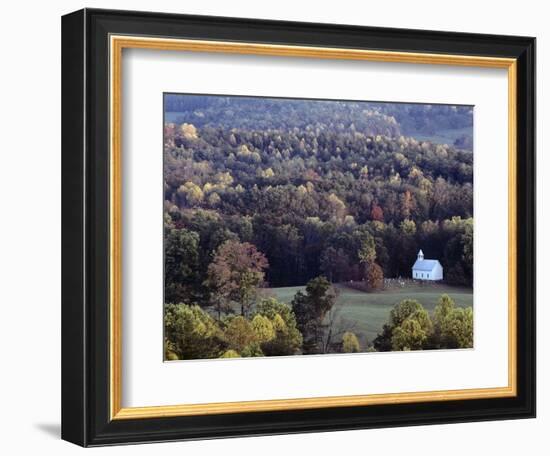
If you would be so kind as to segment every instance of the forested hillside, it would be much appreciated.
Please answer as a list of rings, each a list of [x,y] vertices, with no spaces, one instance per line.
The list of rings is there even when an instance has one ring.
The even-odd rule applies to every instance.
[[[450,146],[422,142],[399,134],[400,127],[395,118],[358,104],[318,102],[321,109],[313,108],[302,101],[284,102],[276,112],[270,111],[272,100],[199,97],[203,100],[191,114],[182,112],[182,121],[188,117],[194,122],[167,123],[165,129],[165,192],[167,223],[199,234],[200,257],[209,258],[220,243],[231,238],[253,243],[270,260],[266,278],[271,286],[301,285],[322,272],[329,272],[331,260],[351,266],[349,271],[338,271],[338,280],[356,276],[353,265],[359,263],[357,253],[364,237],[373,237],[376,243],[377,259],[386,277],[408,276],[417,251],[424,247],[426,257],[440,258],[452,283],[471,283],[471,244],[473,200],[473,153]],[[228,122],[234,124],[275,126],[254,129],[229,127]],[[381,130],[393,135],[380,135]]]
[[[472,107],[221,97],[166,95],[164,136],[165,260],[165,299],[167,303],[197,304],[202,307],[216,306],[222,313],[221,295],[236,303],[250,298],[231,289],[220,295],[220,290],[230,282],[227,259],[237,257],[250,259],[249,269],[259,273],[249,278],[256,287],[302,286],[321,275],[331,282],[365,281],[367,287],[378,286],[382,278],[409,277],[418,251],[421,247],[427,257],[441,260],[448,284],[471,285],[473,273],[473,156],[470,137],[458,142],[466,147],[422,141],[406,135],[405,131],[437,131],[454,128],[463,130],[472,124]]]

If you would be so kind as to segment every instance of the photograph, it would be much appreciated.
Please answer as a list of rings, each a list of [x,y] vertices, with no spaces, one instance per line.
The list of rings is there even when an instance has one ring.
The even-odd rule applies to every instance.
[[[537,161],[536,108],[550,104],[536,101],[537,35],[549,34],[542,18],[529,8],[499,8],[499,21],[487,21],[495,8],[476,4],[476,14],[462,7],[451,15],[399,1],[390,14],[373,14],[373,5],[321,9],[293,4],[274,13],[255,11],[252,3],[191,11],[170,7],[163,11],[93,8],[62,11],[60,50],[58,8],[40,16],[32,35],[34,73],[41,57],[62,63],[50,76],[52,91],[39,78],[36,95],[49,97],[39,106],[59,108],[62,116],[44,116],[30,128],[40,144],[27,151],[20,140],[30,133],[19,85],[8,91],[16,141],[6,150],[42,166],[6,166],[20,216],[10,217],[26,241],[9,243],[23,269],[7,308],[21,310],[19,303],[29,287],[29,257],[39,262],[37,311],[45,316],[24,321],[61,332],[48,349],[62,365],[48,386],[23,390],[49,418],[37,422],[37,432],[57,422],[62,440],[84,447],[127,445],[160,442],[159,449],[219,438],[229,442],[263,442],[252,453],[264,453],[266,440],[247,438],[292,434],[289,448],[272,448],[272,454],[300,452],[301,434],[343,436],[333,445],[319,445],[329,454],[358,445],[349,438],[366,436],[372,451],[386,451],[390,432],[397,452],[452,446],[459,454],[478,452],[486,441],[516,453],[538,446],[545,423],[537,419],[537,308],[537,204],[537,175],[545,168]],[[61,286],[51,275],[55,252],[36,255],[36,224],[20,222],[37,219],[43,225],[57,220],[60,230]],[[53,371],[54,362],[29,344],[47,337],[21,337],[21,325],[14,324],[10,340],[24,343],[24,349],[7,351],[26,361],[28,374]],[[61,316],[43,305],[46,287],[61,293]],[[53,177],[60,163],[43,148],[61,141],[61,185]],[[433,426],[439,430],[426,446],[426,433],[409,432],[401,426]],[[62,197],[45,193],[29,220],[28,206],[50,183]],[[24,426],[13,442],[39,442]],[[31,172],[28,195],[21,196],[21,171]],[[49,201],[60,203],[61,218],[46,206]]]
[[[164,288],[163,316],[164,361],[430,350],[474,349],[474,106],[385,101],[306,99],[206,94],[163,93],[163,168]]]

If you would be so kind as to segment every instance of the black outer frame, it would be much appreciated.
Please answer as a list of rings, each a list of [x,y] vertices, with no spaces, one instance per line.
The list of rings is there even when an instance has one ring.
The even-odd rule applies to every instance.
[[[535,417],[535,38],[473,34],[198,16],[90,9],[84,9],[62,17],[62,438],[84,447],[127,443],[356,429]],[[322,409],[243,413],[186,417],[121,420],[110,421],[109,408],[109,39],[110,34],[145,35],[149,36],[379,50],[518,58],[517,123],[518,166],[517,187],[518,250],[517,273],[518,302],[517,347],[518,396],[506,398],[327,408]]]

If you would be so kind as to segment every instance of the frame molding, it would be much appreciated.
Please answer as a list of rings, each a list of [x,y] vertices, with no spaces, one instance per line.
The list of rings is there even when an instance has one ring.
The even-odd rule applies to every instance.
[[[63,17],[63,408],[62,438],[84,446],[141,441],[328,430],[534,416],[534,126],[534,39],[526,38],[389,29],[98,10],[83,10]],[[121,408],[121,162],[121,57],[124,48],[138,48],[269,55],[507,68],[509,97],[509,278],[509,378],[507,387],[479,389],[204,404]],[[525,223],[518,226],[518,214]]]
[[[516,172],[515,159],[517,151],[516,139],[516,59],[490,57],[346,49],[231,42],[110,35],[110,92],[111,122],[110,126],[111,146],[110,160],[111,178],[111,247],[111,295],[110,308],[111,348],[110,352],[111,368],[111,419],[147,418],[259,411],[288,410],[381,404],[410,403],[432,400],[441,401],[447,400],[507,397],[516,395],[516,336],[515,332],[517,305],[515,244],[516,240]],[[236,402],[123,408],[121,404],[122,388],[121,348],[122,316],[121,292],[122,288],[121,253],[122,219],[121,213],[122,149],[121,135],[122,125],[122,54],[125,49],[151,49],[156,50],[279,56],[305,58],[335,59],[496,68],[506,69],[508,73],[508,94],[509,98],[508,115],[509,134],[508,143],[509,193],[508,198],[509,218],[508,225],[510,250],[508,268],[509,277],[508,334],[508,387],[383,394]]]

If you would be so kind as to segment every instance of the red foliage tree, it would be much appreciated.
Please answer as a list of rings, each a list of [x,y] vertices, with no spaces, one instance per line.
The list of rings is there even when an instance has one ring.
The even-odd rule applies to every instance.
[[[373,203],[370,216],[372,220],[384,222],[384,213],[382,209],[378,204],[374,203]]]
[[[264,281],[264,271],[268,266],[268,262],[264,254],[258,251],[255,246],[249,243],[243,243],[229,239],[219,247],[212,262],[208,268],[208,274],[207,285],[213,287],[220,298],[238,303],[241,308],[241,314],[245,316],[254,298],[257,288]]]

